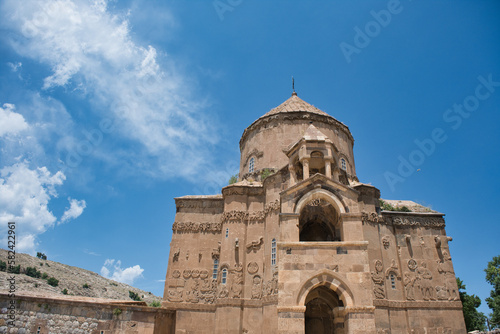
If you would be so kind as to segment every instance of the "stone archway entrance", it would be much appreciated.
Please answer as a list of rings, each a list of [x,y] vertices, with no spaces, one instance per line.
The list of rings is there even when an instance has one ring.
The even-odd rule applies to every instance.
[[[300,232],[299,239],[301,241],[340,241],[340,231],[338,225],[338,214],[333,206],[333,205],[322,199],[314,199],[304,206],[300,213],[299,222],[299,228]]]
[[[344,305],[335,292],[324,286],[320,286],[310,291],[306,299],[305,304],[306,308],[305,315],[305,334],[339,334],[343,332],[343,324],[339,319],[335,319],[335,314],[338,314],[338,309]]]

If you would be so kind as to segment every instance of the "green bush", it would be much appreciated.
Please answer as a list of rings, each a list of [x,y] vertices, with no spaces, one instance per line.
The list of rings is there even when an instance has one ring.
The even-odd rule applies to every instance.
[[[91,287],[86,283],[84,284],[83,285],[84,290],[85,289],[89,289]]]
[[[6,271],[7,267],[7,266],[6,262],[0,260],[0,271]]]
[[[68,294],[68,290],[66,288],[61,291],[63,293],[61,294],[67,295]]]
[[[49,279],[48,277],[47,283],[52,286],[54,287],[58,286],[59,280],[55,279],[57,278],[51,277]]]
[[[117,316],[119,316],[122,312],[123,311],[119,308],[115,308],[113,311],[113,314]]]
[[[154,301],[150,303],[149,306],[152,307],[161,307],[161,302],[159,301]]]
[[[266,168],[261,171],[261,180],[263,181],[272,174],[273,174],[273,170]]]
[[[16,265],[18,266],[10,266],[8,267],[8,271],[9,273],[20,274],[21,269],[20,266],[21,265]]]
[[[41,277],[43,279],[47,279],[48,278],[48,274],[44,272]]]
[[[134,292],[129,290],[129,296],[132,300],[137,301],[142,301],[138,294]]]
[[[27,267],[25,271],[25,274],[28,276],[35,278],[40,278],[42,274],[41,273],[40,271],[36,271],[38,270],[34,267]]]

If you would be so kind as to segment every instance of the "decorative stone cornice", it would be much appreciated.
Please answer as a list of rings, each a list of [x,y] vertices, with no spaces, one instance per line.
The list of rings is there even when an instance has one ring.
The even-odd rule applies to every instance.
[[[423,309],[427,308],[436,309],[462,309],[462,303],[459,301],[402,301],[379,299],[374,299],[374,306],[377,307],[391,308],[404,309],[412,308]]]
[[[277,309],[278,313],[286,312],[297,313],[304,313],[306,310],[306,306],[278,306]]]
[[[279,249],[288,248],[296,249],[317,248],[325,248],[327,249],[332,248],[332,249],[340,247],[349,248],[356,248],[367,249],[369,242],[367,241],[328,241],[326,242],[278,242],[277,245]]]
[[[182,232],[186,233],[187,232],[194,233],[203,232],[220,233],[222,229],[222,222],[174,222],[171,229],[175,232]]]
[[[280,210],[280,200],[274,200],[276,201],[266,204],[264,210],[248,212],[248,211],[233,210],[229,211],[223,213],[221,219],[221,223],[224,223],[232,221],[245,222],[263,222],[267,215]]]
[[[442,215],[436,215],[413,213],[409,213],[393,212],[395,213],[383,212],[382,216],[374,212],[369,213],[364,211],[362,214],[362,219],[363,223],[378,224],[382,224],[398,226],[409,226],[422,227],[445,228],[445,222]]]
[[[345,314],[346,313],[374,313],[375,311],[375,307],[373,306],[349,306],[344,309]]]

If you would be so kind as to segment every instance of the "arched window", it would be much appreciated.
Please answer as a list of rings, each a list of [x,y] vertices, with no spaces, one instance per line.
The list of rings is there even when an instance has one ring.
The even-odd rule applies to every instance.
[[[249,173],[255,172],[254,171],[254,167],[255,159],[252,157],[249,162],[249,170],[248,168]]]
[[[229,234],[229,230],[230,229],[226,228],[225,235],[226,238],[228,238]]]
[[[392,272],[390,275],[391,285],[391,287],[392,289],[396,289],[395,278],[395,276]]]
[[[341,169],[345,171],[347,170],[347,164],[345,159],[343,158],[341,158]]]
[[[221,282],[222,284],[226,284],[227,280],[227,268],[224,268],[222,271],[222,277]]]
[[[271,265],[274,266],[276,265],[276,240],[274,237],[272,240],[271,257]]]
[[[219,260],[217,259],[218,258],[214,259],[213,271],[213,275],[212,277],[215,281],[217,279],[218,269],[219,264]]]

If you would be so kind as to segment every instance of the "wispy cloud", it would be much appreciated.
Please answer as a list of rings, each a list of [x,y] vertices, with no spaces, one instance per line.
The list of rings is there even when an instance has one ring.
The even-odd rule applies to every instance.
[[[127,284],[133,284],[136,279],[142,277],[142,273],[145,271],[138,265],[137,265],[123,269],[121,266],[121,260],[115,261],[115,259],[107,259],[101,269],[101,274],[103,277]]]
[[[64,212],[62,217],[60,223],[64,223],[71,219],[75,219],[79,217],[83,212],[83,211],[86,207],[86,203],[85,200],[79,200],[68,198],[68,200],[70,203],[70,208],[69,208]]]
[[[101,116],[112,118],[117,130],[123,140],[138,144],[146,150],[125,150],[112,156],[130,162],[137,161],[134,167],[152,175],[167,177],[173,173],[187,177],[199,172],[199,167],[211,160],[206,147],[217,142],[213,124],[202,112],[205,105],[201,100],[194,97],[185,77],[177,71],[175,61],[151,45],[143,45],[133,40],[126,14],[115,14],[108,10],[106,1],[43,1],[27,0],[23,1],[6,1],[3,6],[4,24],[19,35],[11,40],[11,45],[22,56],[31,58],[50,67],[53,72],[44,79],[42,89],[48,92],[57,87],[74,87],[90,97]]]

